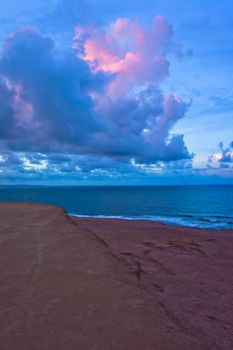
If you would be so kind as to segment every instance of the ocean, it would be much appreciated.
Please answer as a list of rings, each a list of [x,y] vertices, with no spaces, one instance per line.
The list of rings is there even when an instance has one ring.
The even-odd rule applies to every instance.
[[[220,229],[233,229],[233,185],[207,186],[203,185],[201,186],[121,186],[49,187],[34,187],[0,186],[0,201],[31,201],[57,205],[65,208],[69,214],[84,217],[114,218],[158,221],[172,225],[178,225],[203,228]]]

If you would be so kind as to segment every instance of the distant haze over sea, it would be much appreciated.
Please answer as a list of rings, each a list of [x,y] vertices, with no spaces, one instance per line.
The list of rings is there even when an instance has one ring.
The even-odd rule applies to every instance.
[[[233,228],[233,185],[213,186],[215,185],[207,186],[124,186],[72,187],[44,187],[0,186],[0,201],[30,201],[56,205],[63,207],[70,214],[79,216],[102,217],[158,221],[173,225],[181,225],[204,228],[211,228],[218,229]]]

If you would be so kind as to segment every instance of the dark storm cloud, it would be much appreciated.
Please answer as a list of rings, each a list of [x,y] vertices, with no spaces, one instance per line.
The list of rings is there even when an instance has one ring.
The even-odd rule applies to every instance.
[[[0,91],[0,98],[5,100],[5,106],[0,118],[5,118],[4,127],[1,131],[6,138],[12,128],[16,138],[9,138],[9,145],[22,150],[29,148],[48,149],[52,147],[57,147],[60,142],[66,144],[77,144],[81,145],[91,132],[95,131],[102,127],[93,111],[94,107],[93,101],[89,94],[92,90],[101,91],[106,80],[102,73],[92,74],[89,68],[85,62],[75,57],[71,51],[64,54],[56,51],[52,39],[42,36],[36,31],[32,29],[25,29],[19,31],[6,40],[0,64],[0,73],[4,82]],[[11,112],[14,111],[14,120]]]
[[[102,113],[108,116],[108,122],[110,126],[107,133],[96,138],[95,142],[97,142],[100,155],[109,156],[120,159],[123,158],[134,158],[140,162],[151,162],[159,160],[169,161],[183,159],[188,159],[192,157],[189,153],[184,143],[182,135],[169,136],[170,131],[177,121],[184,116],[188,106],[185,102],[177,100],[174,96],[164,98],[158,90],[149,88],[138,95],[137,99],[128,97],[114,100],[107,100],[102,108]]]

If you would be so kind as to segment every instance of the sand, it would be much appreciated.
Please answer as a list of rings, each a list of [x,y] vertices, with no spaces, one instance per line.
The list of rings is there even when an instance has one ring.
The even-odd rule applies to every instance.
[[[78,219],[70,218],[63,209],[51,206],[29,203],[0,203],[0,349],[29,350],[51,350],[55,349],[82,350],[135,350],[139,349],[152,350],[172,350],[233,349],[233,230],[223,231],[193,230],[188,228],[169,227],[158,223],[116,220]]]

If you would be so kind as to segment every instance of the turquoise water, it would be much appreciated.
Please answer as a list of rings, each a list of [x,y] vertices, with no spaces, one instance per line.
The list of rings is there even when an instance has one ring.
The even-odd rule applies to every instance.
[[[132,186],[108,187],[10,187],[0,186],[0,201],[32,201],[63,206],[69,214],[80,216],[103,217],[160,221],[172,225],[184,225],[194,227],[213,228],[217,229],[228,228],[233,228],[233,185],[225,186],[180,186],[134,187]]]

